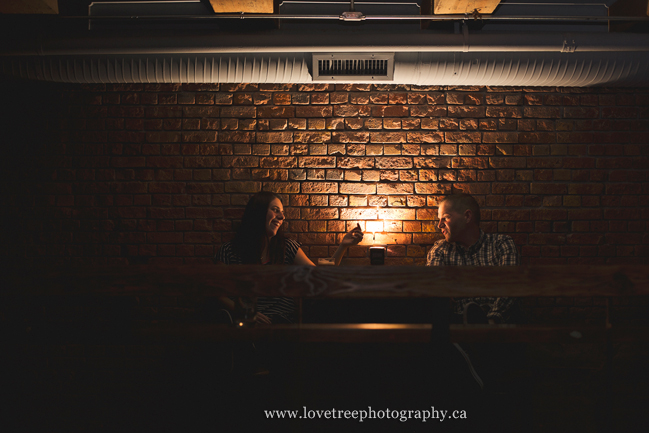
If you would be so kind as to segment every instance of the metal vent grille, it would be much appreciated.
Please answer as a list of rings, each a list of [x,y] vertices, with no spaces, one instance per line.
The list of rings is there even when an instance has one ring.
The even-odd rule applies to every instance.
[[[387,76],[388,60],[373,60],[367,59],[363,60],[351,59],[346,60],[336,59],[334,60],[318,60],[318,71],[320,75],[376,75]]]
[[[349,53],[341,54],[323,53],[323,54],[313,54],[313,70],[314,80],[327,81],[390,81],[393,79],[394,67],[394,53],[382,54],[355,54]]]

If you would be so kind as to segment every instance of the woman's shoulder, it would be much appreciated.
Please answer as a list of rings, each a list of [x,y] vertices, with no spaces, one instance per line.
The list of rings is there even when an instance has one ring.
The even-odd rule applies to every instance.
[[[301,243],[296,240],[289,238],[285,238],[286,246],[287,248],[294,249],[297,253],[297,250],[301,247]]]
[[[233,251],[232,244],[232,242],[225,242],[221,244],[218,250],[218,252],[229,252]]]
[[[301,247],[301,243],[293,239],[285,238],[285,264],[292,264],[298,251]]]

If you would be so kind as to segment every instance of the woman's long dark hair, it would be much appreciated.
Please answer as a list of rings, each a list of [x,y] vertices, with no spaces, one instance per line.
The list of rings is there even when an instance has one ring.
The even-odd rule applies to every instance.
[[[262,252],[266,235],[266,218],[270,202],[277,198],[281,201],[279,196],[274,193],[266,191],[262,191],[252,196],[246,206],[241,224],[232,243],[234,250],[242,260],[244,264],[260,264]],[[273,264],[283,264],[284,260],[285,246],[285,238],[280,227],[276,235],[271,238],[269,247],[270,261]]]

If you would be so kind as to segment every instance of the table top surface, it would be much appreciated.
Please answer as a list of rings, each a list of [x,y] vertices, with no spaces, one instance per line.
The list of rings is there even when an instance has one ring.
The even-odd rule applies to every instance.
[[[85,295],[136,296],[159,295],[182,296],[224,296],[228,295],[351,298],[463,297],[486,296],[537,297],[542,296],[636,296],[649,294],[649,265],[472,267],[466,266],[433,267],[419,266],[326,266],[198,265],[166,266],[133,265],[126,266],[18,268],[0,275],[0,295]]]

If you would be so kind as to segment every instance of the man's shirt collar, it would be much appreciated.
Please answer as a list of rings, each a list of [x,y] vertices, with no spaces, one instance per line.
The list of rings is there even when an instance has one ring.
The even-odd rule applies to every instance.
[[[486,234],[480,228],[480,233],[479,238],[475,243],[468,248],[466,248],[461,245],[457,243],[455,243],[456,248],[461,252],[464,253],[473,254],[480,250],[486,238]]]

